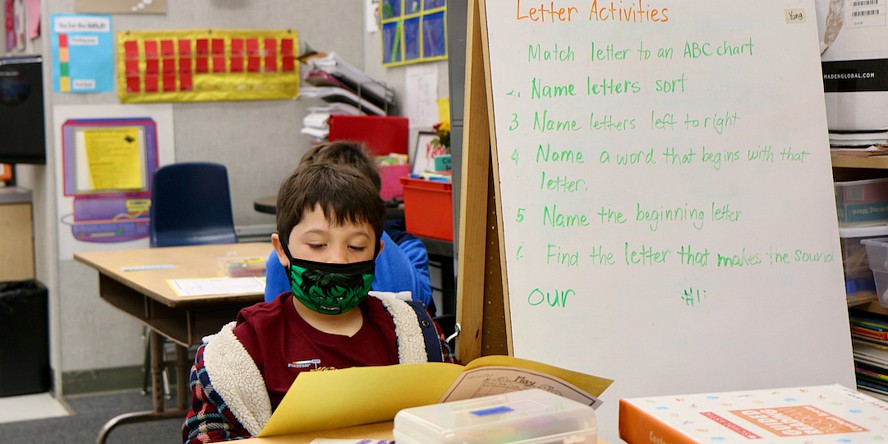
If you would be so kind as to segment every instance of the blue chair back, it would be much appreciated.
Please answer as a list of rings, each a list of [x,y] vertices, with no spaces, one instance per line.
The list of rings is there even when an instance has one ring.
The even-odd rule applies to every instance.
[[[150,209],[150,247],[162,247],[207,244],[236,243],[237,239],[234,226],[230,192],[227,171],[224,165],[206,162],[182,162],[159,167],[154,173],[152,188],[152,201]]]

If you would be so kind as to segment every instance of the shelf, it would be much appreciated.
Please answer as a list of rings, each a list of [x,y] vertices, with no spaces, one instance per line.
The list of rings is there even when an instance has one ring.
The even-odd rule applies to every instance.
[[[858,310],[871,313],[875,313],[884,315],[888,315],[888,308],[883,307],[877,302],[870,302],[870,303],[853,307],[856,310]]]
[[[831,156],[832,167],[851,168],[888,169],[888,156],[877,156],[863,157],[857,156],[835,155],[835,154]]]

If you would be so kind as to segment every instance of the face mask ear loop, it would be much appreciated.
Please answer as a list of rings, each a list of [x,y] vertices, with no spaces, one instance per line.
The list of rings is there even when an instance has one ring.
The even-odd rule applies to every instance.
[[[286,243],[281,242],[281,246],[289,262],[289,266],[285,268],[285,273],[287,277],[289,283],[292,288],[292,284],[293,286],[291,271],[293,264],[294,260],[292,256]]]

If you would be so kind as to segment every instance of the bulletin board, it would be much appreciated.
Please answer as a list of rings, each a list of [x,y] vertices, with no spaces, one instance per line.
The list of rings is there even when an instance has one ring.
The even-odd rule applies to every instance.
[[[288,99],[297,98],[299,89],[298,38],[295,30],[234,30],[205,29],[173,31],[128,31],[119,33],[117,41],[117,78],[118,94],[122,103],[135,103]]]
[[[601,2],[561,2],[550,6],[476,1],[470,5],[459,273],[460,359],[499,351],[615,380],[602,397],[606,404],[598,411],[600,437],[616,443],[619,398],[834,383],[855,386],[836,219],[813,0],[767,0],[739,3],[722,0],[689,4],[661,1],[594,7]],[[497,322],[497,295],[502,295],[500,314],[506,325]]]

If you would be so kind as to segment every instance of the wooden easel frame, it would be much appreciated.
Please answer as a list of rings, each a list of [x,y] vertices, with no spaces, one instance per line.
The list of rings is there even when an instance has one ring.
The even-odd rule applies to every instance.
[[[510,330],[501,233],[502,222],[499,218],[498,174],[494,162],[496,158],[493,129],[490,124],[493,120],[493,109],[490,91],[489,57],[487,52],[486,31],[481,0],[470,0],[468,6],[467,23],[463,152],[462,179],[460,206],[457,299],[457,319],[462,331],[457,342],[457,352],[463,363],[482,356],[496,354],[512,354]]]

